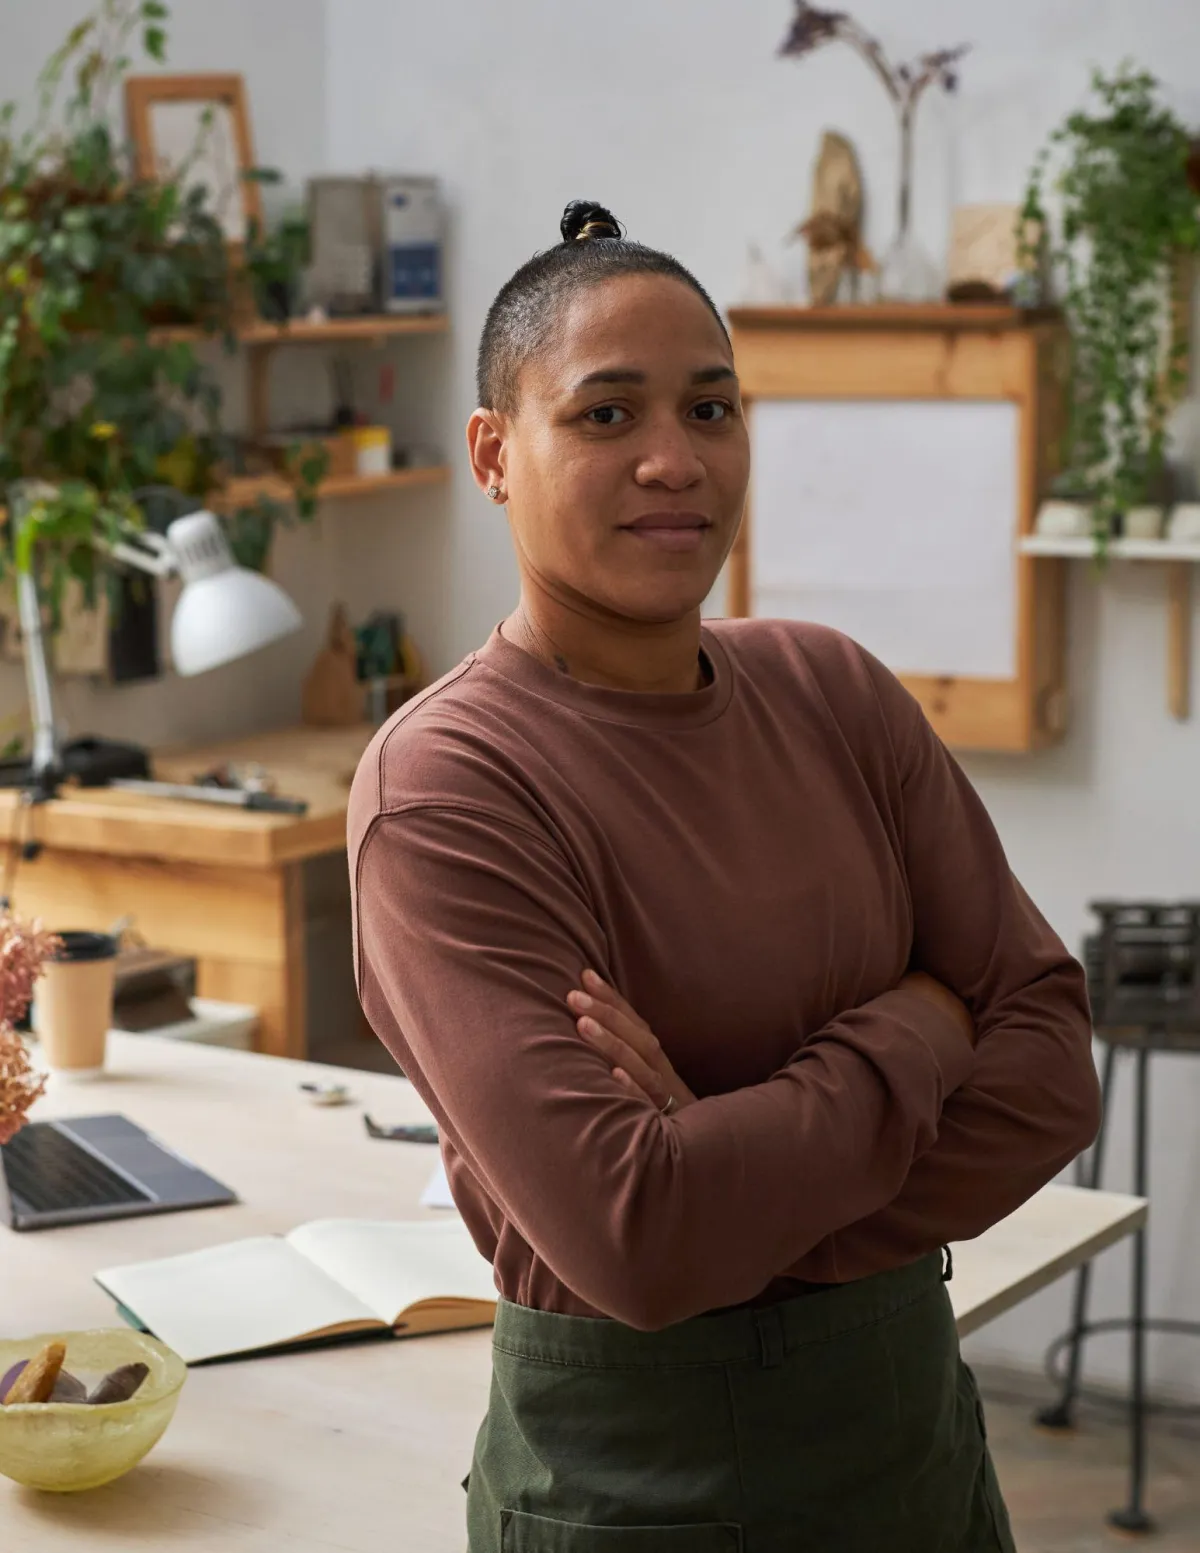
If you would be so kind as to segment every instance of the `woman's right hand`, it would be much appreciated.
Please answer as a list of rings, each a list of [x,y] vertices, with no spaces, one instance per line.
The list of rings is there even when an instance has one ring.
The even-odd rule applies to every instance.
[[[964,1002],[946,986],[925,972],[908,972],[901,981],[897,990],[909,990],[924,998],[958,1023],[963,1033],[974,1045],[977,1036],[973,1020]]]

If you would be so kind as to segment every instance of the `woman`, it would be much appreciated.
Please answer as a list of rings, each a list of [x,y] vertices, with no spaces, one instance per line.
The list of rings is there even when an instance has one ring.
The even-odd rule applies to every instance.
[[[700,620],[741,516],[749,472],[748,439],[728,335],[707,293],[675,259],[627,241],[604,208],[576,202],[562,220],[563,243],[524,264],[496,296],[479,347],[479,405],[466,432],[475,479],[506,510],[521,573],[521,601],[486,644],[380,730],[353,784],[350,831],[359,990],[367,1016],[437,1117],[454,1198],[498,1282],[493,1393],[467,1485],[470,1553],[711,1553],[981,1553],[1013,1547],[944,1285],[942,1243],[977,1234],[1021,1204],[1092,1140],[1099,1117],[1083,976],[1011,875],[986,812],[908,694],[872,656],[832,631],[784,620]]]

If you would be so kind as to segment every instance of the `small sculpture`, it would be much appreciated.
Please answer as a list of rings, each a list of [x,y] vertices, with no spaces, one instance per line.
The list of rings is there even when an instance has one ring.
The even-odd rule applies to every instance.
[[[852,297],[857,297],[859,273],[878,268],[862,241],[863,190],[859,167],[854,148],[844,136],[828,130],[823,134],[819,155],[814,166],[812,207],[809,217],[790,234],[791,239],[806,239],[809,250],[808,275],[810,304],[824,307],[836,303],[842,274],[849,275]]]

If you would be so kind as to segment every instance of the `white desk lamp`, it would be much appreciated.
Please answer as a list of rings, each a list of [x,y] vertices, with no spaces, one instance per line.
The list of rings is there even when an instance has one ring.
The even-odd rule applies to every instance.
[[[117,560],[162,579],[177,572],[184,584],[171,622],[171,654],[176,672],[187,677],[202,673],[253,652],[297,630],[303,621],[291,599],[273,581],[235,564],[222,527],[213,513],[202,510],[172,521],[164,537],[151,531],[131,533],[129,540],[110,547],[109,553]],[[24,767],[20,783],[36,798],[52,797],[66,774],[102,782],[103,741],[83,740],[64,754],[56,728],[37,588],[31,572],[17,575],[17,592],[33,727],[32,760]],[[113,775],[148,776],[148,770],[128,770]],[[129,753],[137,759],[135,746],[109,746]],[[93,770],[87,770],[88,757],[93,756]]]
[[[249,654],[299,629],[303,621],[294,603],[279,586],[266,577],[235,564],[222,527],[212,512],[201,511],[174,520],[164,537],[149,531],[136,534],[137,544],[121,543],[113,547],[113,557],[162,578],[177,572],[184,584],[171,622],[171,652],[175,670],[184,677],[200,674]]]

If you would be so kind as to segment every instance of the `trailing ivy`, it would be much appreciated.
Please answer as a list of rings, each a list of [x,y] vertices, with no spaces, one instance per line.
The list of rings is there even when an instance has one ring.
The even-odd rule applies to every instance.
[[[1093,73],[1094,106],[1074,112],[1051,136],[1032,167],[1022,211],[1022,230],[1051,234],[1046,195],[1050,185],[1061,195],[1059,231],[1049,242],[1049,257],[1064,286],[1063,300],[1071,332],[1072,354],[1066,485],[1091,503],[1097,555],[1104,558],[1108,540],[1132,505],[1163,499],[1165,424],[1172,403],[1184,390],[1186,340],[1175,327],[1171,303],[1175,263],[1183,253],[1200,251],[1200,206],[1185,177],[1191,137],[1181,123],[1158,99],[1156,78],[1125,64],[1114,74]]]

